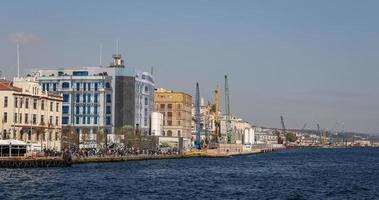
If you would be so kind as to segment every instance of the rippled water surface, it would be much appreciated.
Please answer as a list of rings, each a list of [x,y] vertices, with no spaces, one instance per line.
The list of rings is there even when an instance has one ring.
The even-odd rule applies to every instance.
[[[0,169],[0,199],[379,199],[379,149],[297,149],[265,154],[227,158],[215,158],[209,159],[201,158],[174,160],[164,160],[95,164],[76,165],[69,168],[29,169]]]

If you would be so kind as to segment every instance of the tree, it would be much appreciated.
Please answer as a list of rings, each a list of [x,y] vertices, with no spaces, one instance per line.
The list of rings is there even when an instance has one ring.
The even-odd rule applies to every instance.
[[[297,138],[296,134],[295,134],[291,132],[287,133],[287,136],[286,137],[288,142],[294,142],[298,139]]]
[[[66,126],[62,128],[62,134],[61,139],[62,145],[62,149],[69,148],[73,146],[78,146],[78,140],[79,138],[77,133],[76,132],[74,127],[72,126]]]
[[[101,148],[104,145],[105,141],[104,142],[105,138],[105,136],[104,129],[102,128],[100,128],[96,130],[96,138],[97,148]]]

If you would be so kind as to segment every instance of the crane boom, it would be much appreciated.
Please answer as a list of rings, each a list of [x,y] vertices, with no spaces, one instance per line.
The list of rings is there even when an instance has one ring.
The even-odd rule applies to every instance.
[[[219,88],[218,85],[215,91],[215,132],[216,142],[218,143],[221,136],[220,131],[219,114],[219,97],[220,95]]]
[[[285,137],[286,142],[287,142],[286,131],[285,127],[284,120],[283,116],[280,116],[282,129],[284,137]]]
[[[232,142],[232,130],[231,126],[230,105],[229,92],[228,79],[226,74],[225,77],[225,105],[226,123],[227,141],[228,144],[231,144]]]
[[[201,149],[201,130],[200,123],[201,119],[200,110],[200,98],[199,85],[200,84],[196,83],[196,88],[195,105],[195,124],[196,136],[195,145],[197,149]]]

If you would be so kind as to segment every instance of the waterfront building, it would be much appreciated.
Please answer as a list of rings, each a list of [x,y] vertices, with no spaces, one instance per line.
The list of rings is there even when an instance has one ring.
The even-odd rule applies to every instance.
[[[239,144],[243,143],[245,131],[246,131],[247,128],[249,130],[248,134],[250,134],[250,130],[252,127],[252,125],[244,120],[240,118],[233,116],[232,115],[230,119],[232,131],[232,143],[236,143]],[[226,142],[227,135],[226,122],[227,117],[224,114],[221,118],[220,124],[221,136],[221,140],[222,142]],[[251,134],[254,135],[253,131],[252,130]],[[248,141],[252,142],[253,141],[249,139]]]
[[[30,78],[15,78],[13,82],[5,80],[0,80],[0,90],[1,124],[1,139],[13,139],[23,141],[35,146],[39,146],[39,150],[50,149],[61,150],[61,120],[62,96],[56,93],[41,90],[38,83],[35,79],[28,77]]]
[[[62,116],[62,126],[67,127],[73,127],[76,133],[80,135],[79,140],[82,147],[96,146],[96,133],[103,132],[106,136],[106,143],[115,143],[120,142],[118,137],[114,133],[117,128],[132,127],[147,135],[150,128],[150,116],[154,108],[154,81],[152,75],[147,72],[143,72],[130,67],[126,67],[120,53],[113,56],[113,62],[107,67],[76,67],[68,69],[39,70],[33,74],[39,82],[43,91],[56,91],[63,95]]]
[[[258,127],[256,127],[255,130],[255,138],[256,144],[278,144],[278,136],[275,134],[274,134],[273,130],[269,129],[262,128]]]
[[[152,112],[151,117],[151,135],[154,136],[162,136],[163,134],[163,114],[159,112]]]
[[[192,96],[183,92],[176,92],[160,88],[155,90],[155,111],[162,113],[163,117],[163,136],[170,136],[178,137],[191,138],[191,125],[192,117],[191,113],[192,107]]]

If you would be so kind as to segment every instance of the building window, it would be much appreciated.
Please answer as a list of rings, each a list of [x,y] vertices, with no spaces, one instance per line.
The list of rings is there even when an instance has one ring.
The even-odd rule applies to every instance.
[[[97,124],[97,119],[99,118],[95,117],[94,118],[94,124]]]
[[[90,117],[88,115],[87,120],[87,124],[90,124]]]
[[[94,97],[94,103],[98,103],[98,94],[95,94]]]
[[[62,109],[62,113],[64,114],[68,114],[69,112],[69,106],[63,106]]]
[[[33,114],[33,118],[32,123],[35,124],[37,123],[37,118],[36,114]]]
[[[14,100],[15,108],[19,107],[18,106],[18,98],[16,96]]]
[[[62,124],[68,124],[69,122],[69,118],[67,117],[62,117]]]
[[[62,89],[68,89],[69,87],[69,83],[67,82],[63,82],[62,85]]]
[[[172,112],[167,112],[167,114],[168,118],[172,118]]]
[[[95,86],[94,90],[97,91],[98,91],[98,83],[93,84],[95,85],[94,88]]]
[[[82,111],[83,109],[83,115],[86,114],[86,108],[83,104]]]
[[[85,83],[83,83],[83,90],[86,91],[86,88],[87,84]]]
[[[111,107],[110,106],[106,106],[106,114],[111,114]]]
[[[88,94],[87,97],[87,102],[90,103],[91,101],[91,94]]]
[[[90,113],[91,108],[89,104],[87,107],[87,114],[91,114]]]
[[[52,113],[53,109],[53,102],[50,102],[50,110]]]
[[[57,83],[53,83],[53,91],[57,91]]]
[[[172,108],[172,104],[168,104],[167,107],[170,111]]]
[[[170,130],[167,131],[167,136],[172,137],[172,131]]]
[[[111,103],[111,94],[107,94],[106,97],[106,103]]]
[[[3,121],[5,123],[7,123],[7,112],[4,112]]]
[[[56,112],[59,112],[59,103],[56,103]]]
[[[49,125],[50,127],[53,123],[53,116],[50,116],[49,119]]]
[[[111,88],[110,85],[109,81],[108,83],[107,81],[106,84],[105,84],[107,89]]]
[[[33,99],[33,109],[37,109],[37,99]]]
[[[17,123],[17,113],[14,113],[14,121],[13,119],[14,123]]]
[[[168,126],[172,126],[172,121],[170,120],[168,120],[167,123]]]
[[[91,83],[88,83],[88,91],[92,90],[91,89]]]
[[[6,97],[8,96],[4,97],[4,107],[8,107],[8,97]]]
[[[22,123],[22,114],[20,112],[19,117],[19,123]]]
[[[28,124],[29,123],[28,118],[28,114],[25,114],[25,124]]]
[[[69,94],[63,94],[63,102],[69,102]]]
[[[76,90],[79,91],[80,89],[80,83],[76,83]]]
[[[76,124],[79,124],[79,117],[76,117]]]
[[[40,118],[40,124],[43,125],[44,125],[44,115],[41,115]]]
[[[160,109],[163,110],[165,109],[165,104],[160,104]]]
[[[106,118],[106,125],[110,125],[111,123],[111,119],[108,115]]]
[[[58,116],[56,116],[55,125],[58,126],[59,124],[59,120]],[[67,124],[68,122],[68,116],[67,118]]]
[[[79,103],[80,101],[80,94],[76,94],[76,103]]]
[[[82,118],[82,124],[86,124],[86,120],[85,122],[86,119],[84,115]]]
[[[43,100],[41,100],[41,110],[44,110],[45,105],[44,107],[45,104],[45,101]]]
[[[148,105],[148,99],[149,98],[145,97],[145,105]]]
[[[76,115],[79,115],[79,106],[76,106],[75,111]]]
[[[94,114],[98,114],[98,110],[96,105],[94,108]]]
[[[87,102],[86,101],[86,94],[83,94],[83,103]]]
[[[25,108],[28,109],[29,107],[29,98],[26,98],[25,101]]]
[[[181,126],[180,120],[177,121],[177,126]]]

